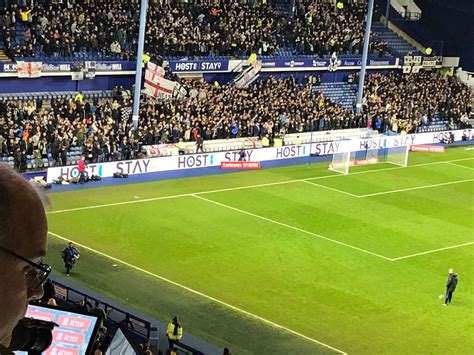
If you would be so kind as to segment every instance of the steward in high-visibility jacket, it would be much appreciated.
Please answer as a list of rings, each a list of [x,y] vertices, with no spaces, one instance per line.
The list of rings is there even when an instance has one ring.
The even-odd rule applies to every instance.
[[[169,343],[169,349],[173,350],[174,348],[174,344],[179,342],[183,335],[183,329],[179,323],[177,317],[175,316],[172,321],[168,324],[167,331],[167,335]]]
[[[257,54],[254,52],[252,52],[248,59],[248,63],[251,64],[257,60]]]
[[[83,96],[82,92],[79,92],[75,97],[74,101],[77,102],[78,102],[82,105],[83,104],[83,100],[84,96]]]

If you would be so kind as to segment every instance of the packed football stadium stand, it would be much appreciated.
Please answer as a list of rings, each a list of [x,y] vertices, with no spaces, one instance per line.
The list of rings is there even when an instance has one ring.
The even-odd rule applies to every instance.
[[[142,145],[196,141],[199,135],[206,140],[248,137],[279,136],[284,138],[284,134],[371,126],[380,132],[413,133],[433,124],[439,129],[467,127],[471,106],[469,89],[454,78],[445,78],[433,73],[423,73],[407,76],[393,72],[387,75],[372,74],[367,77],[363,104],[365,114],[359,116],[323,94],[317,79],[308,77],[305,83],[298,84],[292,77],[281,80],[272,77],[256,82],[246,89],[240,90],[231,85],[217,86],[196,81],[183,83],[189,93],[186,99],[161,102],[142,101],[138,137],[134,133],[130,120],[131,106],[129,92],[118,90],[106,97],[93,97],[83,98],[81,94],[67,97],[48,99],[0,100],[0,152],[2,158],[18,169],[39,168],[55,165],[74,164],[82,153],[95,162],[139,158]]]
[[[145,50],[153,55],[165,57],[186,56],[247,56],[254,52],[260,55],[329,55],[334,52],[345,54],[360,54],[362,49],[367,1],[352,1],[339,8],[330,2],[307,0],[297,2],[293,18],[288,16],[289,3],[284,5],[284,12],[273,8],[271,2],[256,0],[247,2],[231,2],[227,1],[194,3],[172,1],[168,2],[150,1],[147,22]],[[33,57],[37,60],[51,57],[65,59],[89,58],[132,59],[136,53],[138,28],[139,6],[130,6],[130,1],[119,0],[93,1],[72,0],[67,2],[53,1],[36,1],[34,7],[18,6],[18,1],[8,1],[0,13],[0,44],[8,57],[15,59]],[[373,37],[369,48],[372,56],[383,56],[389,54],[386,44],[381,38]]]

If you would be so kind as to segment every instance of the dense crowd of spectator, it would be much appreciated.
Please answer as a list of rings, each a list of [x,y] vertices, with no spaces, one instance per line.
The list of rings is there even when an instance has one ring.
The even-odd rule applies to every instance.
[[[344,5],[343,9],[338,9],[333,3],[310,0],[301,0],[296,7],[294,20],[292,24],[291,35],[291,39],[296,45],[297,52],[300,54],[316,54],[320,56],[333,52],[345,54],[361,54],[365,29],[365,17],[367,10],[367,5],[365,1],[357,2],[350,2]],[[386,43],[373,38],[369,44],[369,49],[372,54],[376,56],[384,56],[388,54]]]
[[[470,92],[467,86],[458,81],[456,77],[443,78],[439,74],[428,71],[407,75],[393,71],[387,75],[379,74],[372,74],[366,77],[363,104],[363,110],[368,113],[376,128],[385,131],[384,126],[395,132],[401,132],[414,133],[419,126],[432,121],[449,121],[452,129],[456,125],[466,125],[471,111],[470,102]]]
[[[141,106],[139,131],[135,133],[130,118],[131,101],[118,93],[114,100],[97,99],[92,102],[83,102],[79,99],[52,100],[48,108],[39,100],[24,102],[0,102],[0,156],[14,156],[16,168],[25,169],[26,156],[33,156],[35,168],[50,153],[57,164],[67,164],[67,154],[72,147],[82,147],[83,153],[94,161],[102,161],[138,158],[142,145],[196,141],[198,136],[202,136],[205,140],[241,137],[260,137],[307,131],[313,128],[323,130],[360,125],[357,120],[350,121],[347,113],[341,106],[313,90],[313,84],[297,85],[293,78],[282,80],[270,78],[258,82],[243,91],[230,85],[218,86],[197,82],[183,83],[188,90],[187,99],[156,102],[151,99],[142,101]]]
[[[255,52],[261,55],[274,54],[277,48],[294,48],[298,54],[326,55],[336,52],[342,54],[357,54],[361,53],[367,5],[365,1],[347,3],[341,9],[328,2],[312,0],[299,0],[293,19],[285,13],[275,11],[267,0],[255,0],[232,2],[224,0],[208,2],[151,1],[148,12],[145,42],[145,50],[154,56],[205,56],[209,55],[244,56]],[[15,59],[39,54],[49,57],[70,57],[81,51],[100,54],[104,57],[132,59],[135,55],[139,22],[139,6],[135,0],[103,0],[35,1],[33,8],[18,5],[18,1],[2,0],[9,4],[0,9],[0,42],[4,43],[6,54]],[[370,46],[372,55],[386,55],[388,50],[383,42],[372,40]]]
[[[101,99],[83,102],[82,97],[50,101],[47,106],[39,100],[26,102],[0,102],[0,157],[13,156],[17,169],[24,169],[27,156],[34,156],[33,167],[41,167],[41,160],[51,154],[56,164],[68,164],[67,155],[72,147],[81,147],[82,152],[94,161],[104,161],[136,158],[141,156],[141,145],[197,141],[199,136],[206,140],[245,137],[283,136],[287,134],[311,131],[364,127],[370,126],[382,132],[389,130],[399,133],[415,132],[420,125],[432,121],[449,121],[453,125],[461,125],[467,122],[471,110],[469,90],[455,78],[445,78],[431,72],[408,75],[392,72],[387,75],[377,74],[368,75],[363,105],[363,115],[357,115],[328,98],[318,91],[314,78],[308,77],[305,84],[297,84],[293,77],[281,80],[272,77],[256,82],[246,89],[237,89],[231,85],[218,86],[196,81],[182,82],[187,91],[187,98],[162,101],[143,99],[141,105],[139,130],[135,133],[130,117],[131,101],[118,90],[113,100]]]
[[[246,137],[281,136],[287,133],[310,131],[313,124],[315,129],[327,130],[349,125],[349,122],[338,124],[339,120],[332,121],[331,117],[343,120],[347,117],[347,112],[341,106],[315,90],[313,84],[298,85],[292,77],[281,80],[271,77],[253,84],[243,91],[231,85],[218,87],[199,82],[191,83],[189,87],[189,98],[185,100],[175,100],[156,103],[148,103],[142,106],[141,122],[144,129],[144,142],[148,144],[171,141],[176,142],[181,138],[185,141],[196,140],[197,136],[201,136],[206,140]],[[156,127],[153,135],[149,131],[149,127]]]
[[[284,15],[273,10],[270,5],[256,2],[254,6],[237,2],[220,1],[219,5],[212,5],[172,4],[166,3],[158,4],[150,9],[146,38],[146,49],[151,53],[164,56],[217,55],[228,55],[232,56],[249,55],[254,51],[264,55],[272,54],[278,46],[282,43],[283,33],[287,29],[287,20]]]

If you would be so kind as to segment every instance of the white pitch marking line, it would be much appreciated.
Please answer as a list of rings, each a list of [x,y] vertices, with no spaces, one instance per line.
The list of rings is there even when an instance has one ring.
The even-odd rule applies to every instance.
[[[314,233],[285,223],[281,222],[259,215],[243,210],[209,199],[196,195],[191,195],[191,196],[216,205],[244,214],[266,221],[272,223],[306,234],[349,248],[386,260],[391,261],[391,259],[382,255],[348,244]]]
[[[60,210],[47,212],[47,214],[55,214],[69,212],[92,209],[116,206],[138,203],[156,201],[190,196],[195,195],[209,194],[214,193],[247,189],[285,184],[319,179],[332,178],[344,176],[345,175],[334,175],[320,176],[311,178],[291,180],[261,184],[212,190],[198,192],[157,197],[138,200],[132,200],[120,202],[105,204],[81,207]],[[459,161],[472,160],[473,158],[465,158],[461,159],[457,159],[448,161],[443,161],[410,165],[405,168],[442,164]],[[354,175],[378,172],[397,169],[402,169],[405,167],[390,167],[392,168],[387,168],[375,170],[370,170],[355,172],[349,175]]]
[[[356,172],[351,173],[348,175],[340,174],[334,175],[330,175],[317,177],[304,179],[305,180],[321,179],[338,177],[342,177],[346,176],[363,174],[370,173],[380,172],[393,170],[402,169],[412,168],[425,166],[436,165],[454,162],[463,161],[473,160],[474,158],[460,158],[462,159],[458,159],[443,161],[441,161],[425,163],[409,165],[405,167],[401,166],[398,166],[380,169],[372,170],[367,170]]]
[[[447,163],[454,166],[460,167],[471,170],[474,170],[474,168],[472,167],[470,167],[458,164],[451,162]]]
[[[474,181],[474,179],[465,179],[467,180],[463,180],[448,182],[442,183],[429,185],[425,185],[421,186],[402,189],[386,191],[362,195],[357,196],[360,198],[364,198],[368,197],[375,196],[390,194],[401,192],[430,188],[450,185],[457,184]]]
[[[238,312],[274,327],[285,331],[289,333],[337,352],[337,353],[347,355],[347,353],[341,350],[307,336],[284,326],[278,324],[254,314],[203,293],[156,274],[109,255],[66,238],[51,232],[47,232],[57,238],[68,242],[70,241],[82,248],[90,251],[124,265],[153,277],[161,280],[183,289],[189,292],[207,299]]]
[[[396,261],[400,260],[414,257],[442,251],[452,249],[474,244],[474,241],[470,242],[451,246],[437,249],[427,251],[413,254],[408,255],[400,257],[394,258],[392,258],[392,261]]]
[[[333,188],[323,185],[319,184],[306,180],[302,180],[302,182],[316,186],[340,193],[351,196],[352,197],[360,198],[360,196],[358,195],[353,194],[349,192],[344,191]]]
[[[77,211],[100,208],[116,206],[146,202],[147,202],[170,199],[189,196],[191,194],[180,194],[176,195],[164,196],[159,197],[137,200],[132,200],[114,203],[105,204],[73,208],[61,210],[47,212],[47,214],[56,214],[60,213]]]

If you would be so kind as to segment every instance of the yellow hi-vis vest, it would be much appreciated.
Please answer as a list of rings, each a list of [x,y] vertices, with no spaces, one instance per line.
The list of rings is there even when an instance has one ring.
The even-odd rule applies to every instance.
[[[143,55],[142,60],[144,64],[146,64],[150,61],[151,57],[146,53],[144,54]]]
[[[174,333],[175,327],[176,326],[174,323],[170,322],[168,325],[167,331],[167,335],[169,339],[174,340],[179,340],[181,339],[183,335],[183,329],[179,325],[176,336]]]
[[[253,54],[252,52],[248,59],[249,64],[250,64],[257,60],[257,54],[253,52]]]
[[[83,101],[83,94],[82,96],[79,92],[75,97],[75,100],[73,101],[79,101],[82,105]]]

